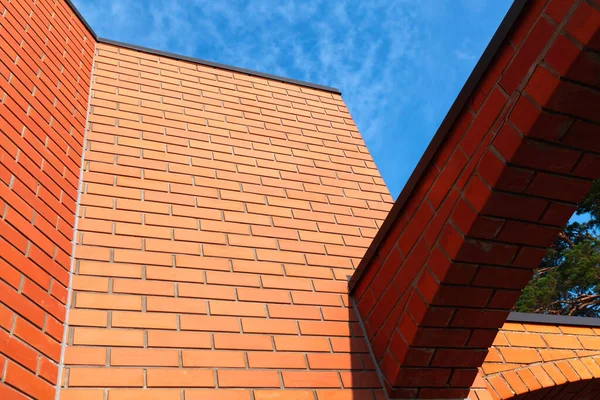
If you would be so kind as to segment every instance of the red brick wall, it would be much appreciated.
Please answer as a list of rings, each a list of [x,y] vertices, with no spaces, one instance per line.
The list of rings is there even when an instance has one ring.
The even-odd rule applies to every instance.
[[[347,277],[352,274],[391,205],[391,197],[339,95],[109,46],[98,44],[85,157],[72,306],[65,362],[67,369],[61,399],[102,399],[104,387],[110,399],[154,398],[179,400],[183,390],[186,399],[277,399],[373,399],[381,387],[347,294]]]
[[[0,399],[53,399],[57,380],[66,311],[67,293],[84,129],[88,99],[94,40],[64,1],[1,0],[0,5],[0,285]]]
[[[529,0],[473,93],[427,166],[424,173],[378,247],[353,292],[375,356],[393,397],[404,398],[424,397],[457,398],[465,396],[497,333],[546,251],[600,174],[600,126],[598,78],[600,71],[597,55],[600,45],[600,13],[597,2],[566,0]]]

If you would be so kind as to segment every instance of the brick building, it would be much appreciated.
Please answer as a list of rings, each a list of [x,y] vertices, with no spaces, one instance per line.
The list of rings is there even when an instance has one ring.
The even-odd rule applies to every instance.
[[[593,0],[516,0],[397,201],[393,201],[338,90],[100,39],[67,0],[0,0],[0,314],[0,399],[120,400],[131,399],[198,400],[373,400],[411,398],[495,399],[518,398],[600,398],[600,320],[508,313],[545,252],[600,172],[600,4]]]

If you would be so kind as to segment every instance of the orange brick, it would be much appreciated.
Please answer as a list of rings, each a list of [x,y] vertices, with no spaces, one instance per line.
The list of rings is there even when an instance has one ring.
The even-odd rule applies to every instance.
[[[313,243],[304,242],[296,240],[279,240],[279,248],[284,251],[301,252],[312,253],[325,254],[325,247],[323,244]]]
[[[198,256],[180,255],[175,255],[175,262],[177,267],[190,268],[209,270],[230,271],[230,260],[223,258],[210,258]]]
[[[175,292],[173,284],[168,282],[149,281],[132,279],[126,279],[116,278],[113,282],[113,291],[116,293],[139,294],[152,295],[174,296]]]
[[[81,293],[77,293],[75,304],[77,308],[105,309],[110,310],[134,310],[141,311],[142,304],[142,300],[140,296],[119,295],[90,293],[83,292]]]
[[[600,337],[588,337],[580,336],[578,339],[586,350],[600,350]]]
[[[261,261],[270,261],[288,263],[301,264],[305,264],[305,259],[303,254],[299,253],[282,251],[272,250],[256,249],[257,259]]]
[[[177,329],[176,315],[172,314],[155,313],[145,312],[126,312],[112,311],[112,326],[115,327],[127,328],[158,329]]]
[[[143,369],[115,368],[70,368],[69,373],[69,386],[75,387],[143,387]]]
[[[298,328],[295,321],[289,320],[285,320],[269,319],[267,320],[255,318],[242,318],[241,320],[243,332],[248,333],[278,334],[290,334],[294,335],[298,334]]]
[[[293,400],[314,400],[313,392],[308,390],[255,390],[254,392],[255,400],[276,400],[280,399]],[[335,399],[338,400],[343,400],[341,399]]]
[[[152,390],[144,389],[109,389],[109,400],[180,400],[180,390],[172,389],[159,389],[153,388]],[[88,397],[80,397],[83,398],[88,399]]]
[[[146,373],[147,385],[149,387],[214,387],[214,378],[213,371],[208,370],[186,369],[158,369],[148,369]]]
[[[232,273],[225,272],[207,271],[206,274],[207,284],[215,284],[235,286],[258,287],[260,286],[259,277],[255,275],[250,274]]]
[[[315,278],[332,279],[333,275],[331,269],[332,268],[320,267],[314,267],[294,265],[285,265],[286,276],[302,277]]]
[[[234,300],[236,299],[235,294],[235,289],[231,287],[223,286],[186,283],[178,283],[178,295],[181,297],[189,297],[205,299]],[[243,289],[241,288],[237,290]]]
[[[582,347],[576,336],[558,335],[543,335],[544,339],[550,348],[563,349],[581,349]]]
[[[269,317],[274,318],[304,319],[315,320],[321,320],[321,315],[318,307],[312,306],[283,305],[278,304],[268,304]]]
[[[193,367],[216,368],[245,368],[245,358],[243,352],[233,351],[221,351],[209,350],[205,351],[199,350],[184,350],[182,353],[183,367]]]
[[[220,388],[215,390],[185,390],[185,400],[210,400],[216,398],[226,400],[250,400],[251,395],[249,390],[242,390],[236,389],[230,390]]]
[[[173,261],[171,254],[160,253],[145,251],[136,251],[130,250],[114,249],[114,262],[120,262],[136,264],[162,265],[167,266],[171,266]]]
[[[111,350],[110,363],[113,366],[170,366],[177,367],[179,364],[179,359],[178,352],[174,350],[144,349],[128,349],[118,348]]]
[[[202,247],[203,251],[203,255],[210,257],[222,257],[236,259],[240,259],[255,260],[253,249],[239,247],[227,246],[220,246],[216,245],[204,244]]]
[[[267,226],[256,225],[251,227],[252,234],[256,236],[261,236],[275,238],[289,239],[296,240],[298,237],[297,231],[294,229],[279,228]]]
[[[242,388],[255,387],[261,387],[259,388],[270,387],[279,388],[280,384],[279,377],[276,371],[260,371],[244,370],[236,371],[220,370],[217,372],[219,387],[238,387]]]
[[[280,263],[264,262],[255,261],[237,260],[233,260],[233,272],[242,272],[263,274],[272,275],[283,275],[283,268]]]
[[[533,349],[521,348],[505,348],[503,347],[499,349],[505,361],[511,363],[522,363],[527,364],[541,361],[541,357],[537,351]]]
[[[110,330],[93,328],[74,328],[73,345],[94,345],[115,346],[138,347],[142,347],[144,344],[143,331],[111,329]]]
[[[240,332],[240,322],[238,318],[230,317],[223,317],[211,315],[212,316],[202,315],[180,315],[181,330],[194,330],[212,332]]]
[[[115,223],[115,230],[116,234],[121,235],[125,235],[141,237],[150,237],[155,238],[170,239],[172,234],[170,228],[158,227],[154,226],[134,224],[120,223]]]
[[[222,334],[216,333],[214,336],[214,345],[216,349],[237,350],[273,350],[273,346],[270,337],[262,335],[240,334]]]
[[[69,326],[86,326],[103,327],[107,326],[108,320],[108,313],[105,311],[96,310],[76,309],[70,309],[69,312]]]
[[[75,290],[87,291],[104,292],[108,292],[109,286],[109,282],[107,278],[93,277],[77,275],[72,276],[72,289]]]
[[[156,297],[148,297],[146,300],[146,307],[148,311],[164,312],[169,313],[179,313],[202,314],[206,314],[207,310],[206,301],[198,299],[182,298]]]
[[[121,263],[117,264],[100,262],[84,261],[79,261],[79,273],[83,275],[105,276],[110,277],[142,278],[142,268],[140,265],[126,264]]]
[[[183,230],[175,229],[174,233],[174,237],[175,241],[188,241],[195,242],[193,246],[189,246],[190,244],[186,243],[184,247],[191,249],[188,251],[183,251],[183,249],[179,250],[178,253],[183,253],[198,254],[198,249],[196,249],[196,245],[200,243],[226,244],[225,235],[220,233],[210,232],[205,232],[190,230]],[[163,242],[165,248],[168,248],[169,243]],[[230,241],[229,243],[233,245],[237,245]]]
[[[275,249],[277,248],[277,244],[276,240],[267,238],[229,234],[228,237],[228,243],[233,246],[250,247],[254,248]]]
[[[60,400],[77,400],[83,398],[87,400],[104,400],[104,391],[100,389],[99,390],[87,389],[68,389],[62,388],[60,391]]]
[[[363,369],[363,366],[360,355],[356,354],[308,354],[307,356],[310,369],[342,370]]]
[[[306,292],[291,292],[292,298],[294,304],[307,305],[330,306],[341,306],[342,304],[340,296],[335,294],[322,293]]]
[[[233,302],[221,301],[213,301],[209,301],[211,315],[221,315],[244,316],[266,317],[266,306],[261,303]]]
[[[261,279],[264,288],[276,288],[280,289],[301,290],[312,291],[311,279],[299,278],[286,277],[268,276],[262,276]]]
[[[323,337],[297,336],[275,336],[274,338],[276,351],[288,351],[311,352],[330,352],[330,348],[328,340]]]
[[[105,365],[107,361],[107,352],[104,348],[72,346],[68,346],[65,350],[64,361],[65,365]]]
[[[287,388],[335,388],[342,387],[337,372],[327,372],[319,371],[321,372],[295,371],[283,371],[282,374],[284,386]]]
[[[288,369],[306,369],[306,364],[303,353],[285,353],[281,352],[277,353],[253,352],[248,352],[248,364],[250,368],[265,368]]]
[[[150,280],[160,280],[178,282],[187,282],[200,283],[204,282],[204,271],[182,268],[168,268],[148,266],[146,269],[146,278]]]
[[[144,218],[145,224],[152,225],[168,227],[184,228],[191,229],[198,229],[198,223],[195,218],[191,218],[171,216],[166,215],[150,214],[146,214]]]
[[[299,325],[301,334],[306,335],[338,336],[344,336],[346,337],[351,335],[350,327],[347,323],[341,322],[332,322],[310,321],[299,321]]]
[[[148,347],[171,348],[181,349],[190,348],[196,348],[207,349],[211,348],[211,339],[210,335],[206,333],[196,332],[166,331],[152,331],[148,331]]]
[[[146,250],[159,252],[166,253],[179,254],[183,254],[200,255],[200,243],[191,243],[179,241],[166,240],[154,239],[146,239],[145,244]]]

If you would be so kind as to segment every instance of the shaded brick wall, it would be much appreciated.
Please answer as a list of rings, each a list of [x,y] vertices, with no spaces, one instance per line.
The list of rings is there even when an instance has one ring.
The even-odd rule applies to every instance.
[[[94,41],[84,26],[64,1],[1,0],[0,5],[0,367],[1,374],[0,399],[54,399],[63,336],[79,175],[94,45]]]
[[[373,399],[380,386],[347,293],[347,277],[352,274],[393,202],[340,96],[277,82],[100,44],[96,59],[84,169],[72,304],[70,312],[65,380],[60,399],[101,399],[107,387],[109,400],[141,398],[179,399],[183,390],[186,400],[211,398],[232,399],[264,399]]]
[[[546,324],[506,323],[501,329],[481,368],[489,390],[489,395],[494,399],[503,399],[515,397],[524,398],[528,395],[532,398],[554,398],[558,399],[569,398],[595,398],[600,392],[600,328],[577,326],[566,326]]]
[[[600,174],[600,126],[598,78],[600,70],[597,53],[600,48],[600,12],[597,2],[573,0],[529,0],[473,92],[427,165],[422,176],[394,220],[352,293],[355,299],[377,362],[386,378],[391,398],[460,398],[466,395],[499,329],[549,247]]]

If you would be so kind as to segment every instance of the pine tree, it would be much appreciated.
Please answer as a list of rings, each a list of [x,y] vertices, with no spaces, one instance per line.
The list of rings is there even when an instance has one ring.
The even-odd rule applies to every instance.
[[[587,196],[577,209],[576,214],[581,215],[589,214],[589,221],[582,223],[574,222],[567,225],[551,247],[540,265],[535,271],[532,279],[524,290],[515,307],[515,311],[563,315],[594,317],[600,317],[600,179],[593,186]]]

